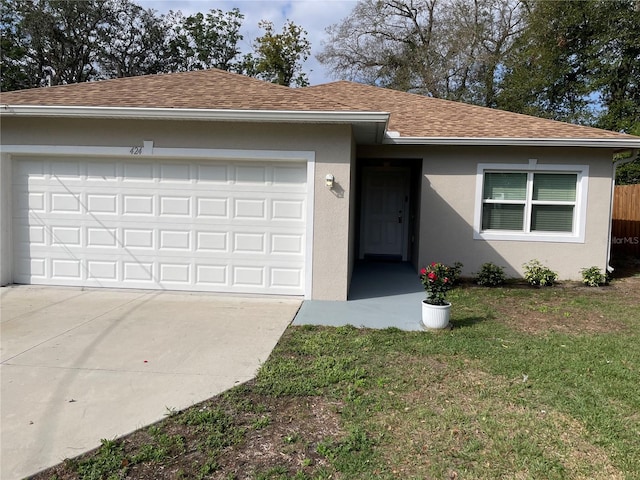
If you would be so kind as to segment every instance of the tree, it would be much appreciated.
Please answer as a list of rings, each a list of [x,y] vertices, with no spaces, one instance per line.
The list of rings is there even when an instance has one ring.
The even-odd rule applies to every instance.
[[[635,0],[592,0],[559,2],[546,0],[532,0],[526,19],[527,25],[511,54],[505,60],[505,76],[497,106],[505,109],[583,124],[591,124],[612,130],[631,132],[640,122],[640,43],[637,38],[640,27],[640,4]]]
[[[210,10],[207,14],[197,13],[186,17],[179,11],[161,15],[150,9],[146,10],[130,0],[2,0],[0,15],[1,42],[0,63],[1,87],[3,91],[42,86],[90,81],[99,79],[215,68],[243,73],[280,84],[303,86],[308,84],[306,74],[301,71],[301,63],[308,58],[310,47],[305,30],[288,20],[281,33],[276,33],[271,22],[259,22],[265,33],[253,42],[254,52],[241,57],[239,44],[243,38],[240,31],[244,17],[236,7],[230,11]]]
[[[2,74],[2,80],[0,86],[0,91],[14,90],[23,88],[27,88],[33,85],[26,70],[24,63],[24,59],[27,52],[25,39],[22,36],[19,27],[20,21],[20,17],[18,13],[16,0],[2,0],[0,7],[0,71]]]
[[[598,35],[588,53],[587,61],[593,70],[593,88],[600,96],[604,109],[598,118],[596,125],[603,128],[640,135],[640,0],[618,0],[614,2],[600,0],[595,3],[592,11]]]
[[[169,41],[170,59],[169,70],[176,71],[203,70],[211,67],[226,70],[236,70],[240,69],[239,49],[238,44],[244,37],[239,33],[244,17],[236,7],[227,13],[220,10],[211,10],[206,15],[199,13],[185,17],[179,12],[171,12],[169,17],[174,25]]]
[[[129,0],[114,0],[113,5],[112,20],[105,28],[104,37],[99,44],[99,57],[97,61],[100,67],[101,75],[108,78],[123,77],[168,72],[168,39],[170,24],[164,16],[158,16],[154,10],[146,10]]]
[[[523,27],[522,16],[524,2],[517,0],[360,0],[347,19],[326,29],[329,37],[317,59],[329,66],[335,75],[362,82],[437,97],[464,101],[489,106],[494,106],[500,78],[502,59],[511,49],[515,39]]]
[[[16,0],[13,4],[15,15],[15,25],[14,46],[24,54],[18,62],[27,80],[27,86],[51,85],[82,82],[100,78],[98,67],[98,43],[105,35],[107,25],[111,18],[111,3],[98,0],[87,0],[80,2],[68,0]],[[10,78],[6,79],[3,71],[3,87],[14,82]]]
[[[306,74],[302,72],[302,64],[308,57],[310,53],[310,42],[306,39],[307,32],[288,19],[281,33],[275,33],[273,23],[266,21],[261,21],[258,26],[266,32],[254,41],[253,46],[255,53],[246,55],[244,61],[244,69],[247,74],[274,83],[287,86],[293,85],[301,87],[309,85]]]

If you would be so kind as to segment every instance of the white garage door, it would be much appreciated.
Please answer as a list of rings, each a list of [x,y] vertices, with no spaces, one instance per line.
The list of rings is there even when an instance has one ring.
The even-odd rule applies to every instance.
[[[304,295],[307,192],[305,163],[229,161],[135,161],[115,159],[24,158],[14,163],[14,283],[37,284],[299,295]]]

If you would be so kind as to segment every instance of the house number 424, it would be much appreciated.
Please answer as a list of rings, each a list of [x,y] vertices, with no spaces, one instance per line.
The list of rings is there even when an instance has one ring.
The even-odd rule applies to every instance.
[[[130,152],[131,155],[141,155],[143,151],[143,147],[139,146],[133,146],[135,147],[131,147]]]

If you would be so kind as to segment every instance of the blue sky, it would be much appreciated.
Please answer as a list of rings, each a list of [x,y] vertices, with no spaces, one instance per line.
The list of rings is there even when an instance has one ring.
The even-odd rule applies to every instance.
[[[304,66],[304,71],[308,74],[311,85],[325,83],[334,80],[322,65],[315,59],[315,55],[322,50],[322,42],[326,40],[325,28],[338,22],[349,14],[356,4],[356,0],[292,0],[288,1],[274,0],[223,0],[219,1],[199,0],[136,0],[138,4],[145,8],[151,8],[161,13],[166,13],[170,10],[179,10],[186,15],[201,12],[205,13],[212,9],[220,9],[227,12],[236,6],[244,16],[242,32],[244,37],[241,47],[245,53],[251,50],[251,41],[263,33],[258,27],[259,20],[267,20],[273,22],[276,31],[280,31],[288,18],[308,32],[307,37],[311,44],[311,55]]]

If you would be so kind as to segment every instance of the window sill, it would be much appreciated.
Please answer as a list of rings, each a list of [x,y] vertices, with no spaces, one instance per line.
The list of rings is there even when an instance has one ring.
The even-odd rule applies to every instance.
[[[572,234],[553,233],[553,232],[547,234],[541,233],[528,233],[501,231],[499,232],[480,232],[474,231],[474,240],[510,241],[519,242],[537,242],[560,243],[585,243],[584,237]]]

